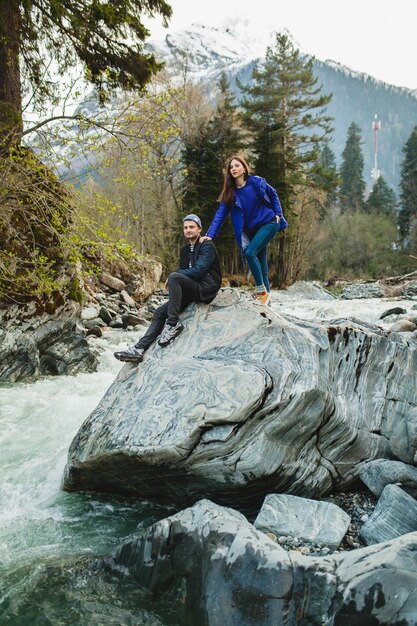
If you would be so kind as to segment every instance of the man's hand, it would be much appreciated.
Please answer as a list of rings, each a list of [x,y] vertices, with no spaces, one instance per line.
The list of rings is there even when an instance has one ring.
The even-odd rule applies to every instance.
[[[208,236],[200,236],[200,242],[208,241],[212,241],[212,238]]]

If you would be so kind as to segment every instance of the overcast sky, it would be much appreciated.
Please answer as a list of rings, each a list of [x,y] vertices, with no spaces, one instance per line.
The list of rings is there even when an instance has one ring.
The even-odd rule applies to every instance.
[[[332,59],[350,67],[354,70],[364,72],[391,84],[417,89],[417,59],[416,12],[417,0],[299,0],[237,0],[233,3],[229,0],[167,0],[174,10],[168,31],[162,28],[160,19],[148,23],[153,37],[163,38],[169,30],[177,31],[196,23],[217,27],[230,26],[236,20],[248,20],[255,35],[288,29],[301,49],[321,60]]]

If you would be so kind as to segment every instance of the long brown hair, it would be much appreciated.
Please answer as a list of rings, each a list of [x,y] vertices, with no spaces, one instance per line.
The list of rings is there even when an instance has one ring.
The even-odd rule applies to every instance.
[[[223,188],[218,198],[218,202],[223,202],[228,205],[232,205],[234,200],[235,190],[235,182],[230,172],[230,165],[233,160],[238,160],[242,164],[245,169],[244,178],[246,180],[250,174],[250,169],[248,164],[244,157],[240,155],[233,155],[228,159],[226,167],[224,179]]]

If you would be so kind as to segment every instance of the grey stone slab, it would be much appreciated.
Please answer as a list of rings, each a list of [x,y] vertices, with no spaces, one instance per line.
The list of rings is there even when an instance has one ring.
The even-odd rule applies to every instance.
[[[322,502],[285,494],[268,494],[254,523],[255,527],[265,532],[270,531],[277,535],[289,535],[306,542],[324,544],[332,548],[338,548],[348,528],[351,517],[336,505],[328,502]]]
[[[371,516],[360,530],[360,535],[367,545],[375,544],[381,542],[386,541],[417,530],[417,501],[411,496],[395,485],[386,485]]]
[[[376,459],[365,464],[361,469],[359,473],[360,478],[364,483],[376,496],[380,496],[386,485],[390,484],[394,484],[398,486],[415,498],[417,497],[417,467],[399,461],[395,461],[387,459]]]

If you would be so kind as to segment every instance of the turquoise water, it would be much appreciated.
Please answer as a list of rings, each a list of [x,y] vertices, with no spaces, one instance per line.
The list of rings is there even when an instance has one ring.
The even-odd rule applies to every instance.
[[[98,373],[44,379],[35,383],[0,386],[0,625],[26,626],[43,625],[99,626],[103,624],[156,626],[177,623],[173,609],[168,606],[155,605],[146,593],[127,582],[106,580],[89,574],[87,566],[95,556],[105,555],[132,533],[172,513],[171,509],[146,501],[140,502],[117,497],[63,492],[60,487],[68,448],[73,437],[84,420],[96,405],[113,380],[121,365],[112,356],[116,341],[122,342],[127,335],[114,333],[111,341],[97,340],[100,347],[100,367]],[[128,334],[130,342],[136,336]]]

